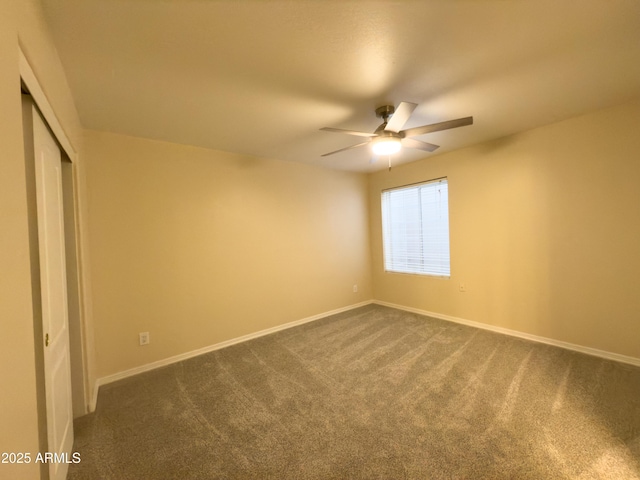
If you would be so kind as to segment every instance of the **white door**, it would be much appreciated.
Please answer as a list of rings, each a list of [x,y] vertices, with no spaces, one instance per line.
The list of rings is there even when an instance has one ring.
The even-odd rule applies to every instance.
[[[32,105],[33,132],[35,163],[38,235],[41,280],[45,378],[48,439],[48,451],[58,455],[54,462],[50,463],[50,480],[66,479],[68,464],[65,460],[70,457],[73,441],[73,420],[72,411],[68,321],[62,191],[61,162],[61,151],[36,109]]]

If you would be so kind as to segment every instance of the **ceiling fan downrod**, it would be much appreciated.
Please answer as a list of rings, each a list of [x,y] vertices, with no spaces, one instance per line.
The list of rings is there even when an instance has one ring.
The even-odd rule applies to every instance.
[[[390,105],[385,105],[380,107],[376,108],[375,113],[377,117],[382,118],[385,125],[388,123],[388,118],[394,114],[395,110],[394,106]]]

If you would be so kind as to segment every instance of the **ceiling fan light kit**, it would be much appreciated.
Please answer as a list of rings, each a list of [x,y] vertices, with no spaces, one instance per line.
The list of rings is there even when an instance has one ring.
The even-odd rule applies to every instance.
[[[374,154],[378,156],[395,154],[401,150],[401,142],[399,137],[391,136],[388,137],[384,136],[382,137],[376,137],[371,141],[372,145],[372,150]]]
[[[417,140],[412,137],[473,124],[473,117],[467,117],[401,130],[417,106],[417,104],[406,102],[401,102],[396,110],[392,105],[386,105],[379,107],[375,110],[376,116],[383,119],[383,123],[372,133],[326,127],[320,129],[320,130],[364,137],[368,137],[366,141],[322,155],[327,156],[354,148],[370,144],[375,156],[390,156],[400,151],[402,146],[409,148],[418,149],[429,152],[436,150],[439,146],[433,144]]]

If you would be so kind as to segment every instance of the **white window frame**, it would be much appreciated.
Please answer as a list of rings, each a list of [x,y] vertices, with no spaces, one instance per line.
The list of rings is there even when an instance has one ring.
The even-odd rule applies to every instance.
[[[448,184],[447,177],[384,190],[381,194],[383,244],[383,260],[385,272],[422,275],[450,278],[450,248],[449,227]]]

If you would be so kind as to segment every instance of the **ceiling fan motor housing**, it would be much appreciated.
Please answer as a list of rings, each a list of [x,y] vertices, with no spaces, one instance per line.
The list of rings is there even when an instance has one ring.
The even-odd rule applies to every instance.
[[[405,137],[404,136],[401,132],[395,132],[384,130],[384,126],[387,124],[382,124],[376,131],[376,137],[374,138],[394,138],[399,140]]]

